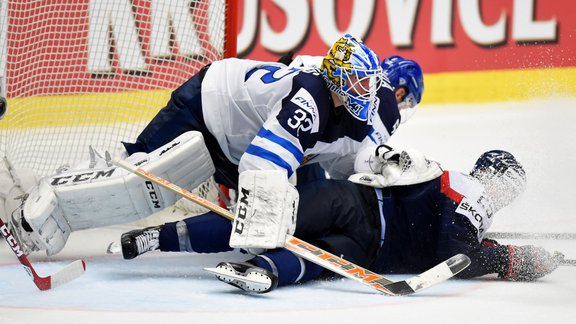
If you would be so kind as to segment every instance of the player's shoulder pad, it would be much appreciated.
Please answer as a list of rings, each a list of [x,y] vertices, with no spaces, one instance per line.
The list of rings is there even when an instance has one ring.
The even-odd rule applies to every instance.
[[[306,69],[294,77],[291,91],[293,94],[289,99],[298,106],[303,106],[300,104],[305,104],[304,102],[300,102],[300,100],[305,100],[310,103],[312,103],[317,107],[322,107],[330,105],[330,91],[321,75],[314,72],[314,69],[310,70]],[[309,107],[311,106],[305,105]]]
[[[478,230],[479,241],[484,233],[491,225],[493,218],[493,210],[484,193],[483,186],[475,179],[469,175],[453,171],[445,171],[441,178],[441,187],[442,192],[457,204],[455,212],[469,219],[471,223]]]

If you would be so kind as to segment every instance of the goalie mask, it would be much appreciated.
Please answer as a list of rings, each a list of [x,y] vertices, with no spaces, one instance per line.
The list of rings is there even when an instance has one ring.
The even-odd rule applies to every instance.
[[[525,190],[526,184],[526,175],[522,166],[511,153],[500,150],[494,150],[483,153],[476,162],[470,175],[479,180],[484,186],[487,197],[492,201],[495,212],[508,205]]]
[[[416,107],[421,101],[424,89],[423,73],[419,65],[415,61],[404,58],[400,56],[391,56],[383,60],[382,65],[384,73],[388,78],[391,86],[395,89],[402,87],[406,90],[406,94],[398,105],[401,116],[401,123],[405,122],[416,112]]]
[[[370,117],[375,114],[378,107],[376,93],[383,83],[383,73],[378,56],[360,41],[348,34],[346,34],[335,43],[324,58],[321,67],[322,74],[331,91],[339,96],[348,112],[361,121],[368,121]]]

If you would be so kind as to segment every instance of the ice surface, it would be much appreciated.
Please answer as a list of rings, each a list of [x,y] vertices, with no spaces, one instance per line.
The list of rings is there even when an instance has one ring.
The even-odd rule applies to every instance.
[[[248,295],[215,279],[201,268],[211,267],[224,260],[243,260],[244,256],[232,253],[213,255],[151,253],[130,261],[125,261],[118,255],[105,255],[108,242],[115,241],[126,228],[115,227],[74,233],[64,251],[55,257],[35,255],[31,258],[40,275],[47,275],[78,258],[86,258],[88,271],[81,278],[51,291],[38,291],[5,243],[0,245],[0,323],[140,323],[255,323],[267,321],[309,323],[369,322],[384,323],[456,323],[511,324],[574,323],[576,316],[576,266],[565,266],[537,282],[527,283],[504,282],[488,277],[472,280],[451,280],[415,295],[404,297],[385,297],[351,280],[321,281],[279,289],[264,295]],[[551,100],[530,102],[472,105],[425,106],[407,123],[401,127],[390,143],[395,146],[416,148],[441,161],[445,169],[470,170],[477,156],[489,149],[505,149],[514,153],[528,172],[528,189],[518,201],[500,212],[494,222],[491,231],[556,232],[576,233],[576,216],[573,211],[576,157],[576,100]],[[576,259],[576,240],[503,240],[507,243],[535,244],[564,252],[568,258]],[[392,279],[403,279],[409,275],[394,275]]]

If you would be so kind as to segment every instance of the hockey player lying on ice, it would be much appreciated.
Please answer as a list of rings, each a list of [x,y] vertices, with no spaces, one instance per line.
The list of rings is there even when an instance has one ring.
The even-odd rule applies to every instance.
[[[481,154],[469,175],[453,171],[442,171],[437,163],[427,159],[416,151],[405,151],[399,154],[393,151],[384,152],[384,162],[370,161],[369,170],[381,170],[379,174],[363,173],[350,178],[359,183],[343,180],[319,180],[296,186],[301,196],[295,236],[305,240],[354,263],[379,273],[419,273],[458,253],[463,253],[472,259],[471,265],[457,276],[464,278],[495,274],[504,279],[530,281],[543,277],[556,269],[564,256],[558,252],[551,254],[540,247],[507,245],[483,238],[497,211],[506,206],[524,191],[526,182],[525,171],[512,154],[498,149]],[[203,215],[123,234],[121,239],[124,258],[130,259],[151,250],[205,253],[231,251],[229,244],[232,223],[222,217],[210,212]],[[219,279],[247,291],[266,292],[280,286],[305,282],[321,276],[326,270],[283,249],[274,249],[263,252],[244,263],[222,262],[218,266],[237,276],[218,275]],[[266,278],[266,284],[255,284],[243,278]]]
[[[354,156],[362,148],[384,144],[393,133],[400,122],[406,120],[406,112],[413,111],[422,98],[423,84],[422,70],[415,62],[395,56],[381,63],[375,53],[354,37],[346,34],[333,45],[319,67],[289,67],[284,64],[235,59],[218,61],[203,69],[173,92],[169,102],[148,125],[134,143],[124,143],[128,160],[184,188],[193,189],[213,174],[216,181],[231,188],[239,186],[239,172],[254,171],[245,181],[271,182],[276,175],[278,197],[286,197],[282,204],[297,205],[298,194],[292,184],[301,165],[321,165],[334,178],[346,178],[353,172]],[[11,176],[0,167],[0,205],[6,196],[5,215],[10,216],[10,229],[27,253],[45,250],[48,255],[56,254],[64,247],[71,232],[91,228],[127,223],[146,217],[173,204],[179,196],[114,166],[105,155],[92,151],[94,159],[73,168],[44,178],[40,184],[27,191],[29,183],[23,177]],[[264,247],[279,246],[284,242],[265,242]],[[242,238],[234,243],[238,248],[244,245]],[[287,224],[290,231],[295,224]]]

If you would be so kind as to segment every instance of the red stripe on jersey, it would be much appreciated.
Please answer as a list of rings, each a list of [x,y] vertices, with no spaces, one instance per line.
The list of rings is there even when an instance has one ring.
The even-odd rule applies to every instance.
[[[458,204],[460,204],[460,203],[464,197],[465,196],[452,189],[450,185],[450,180],[449,171],[444,171],[441,177],[440,182],[440,188],[441,192],[447,196],[449,198]]]

